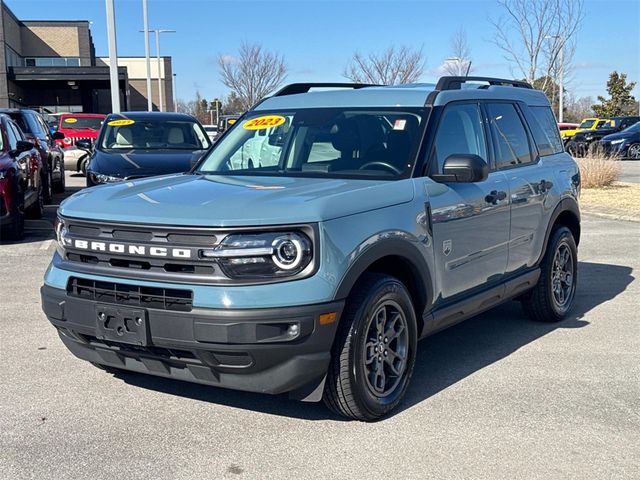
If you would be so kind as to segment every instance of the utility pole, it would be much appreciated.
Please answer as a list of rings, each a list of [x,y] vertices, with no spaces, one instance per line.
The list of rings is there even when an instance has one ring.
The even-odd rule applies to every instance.
[[[145,37],[145,48],[146,70],[146,82],[147,98],[148,112],[153,110],[152,94],[151,83],[151,71],[150,52],[149,37],[148,14],[148,0],[143,0],[143,25]]]
[[[112,108],[112,113],[120,113],[120,95],[117,60],[117,47],[115,21],[114,0],[106,0],[106,12],[107,28],[109,59],[110,81]]]
[[[160,33],[175,33],[175,30],[159,29],[152,29],[147,32],[154,32],[156,39],[156,47],[157,69],[158,69],[157,73],[158,89],[159,101],[158,105],[159,107],[159,111],[164,111],[163,84],[162,86],[163,69],[161,64],[160,45]]]

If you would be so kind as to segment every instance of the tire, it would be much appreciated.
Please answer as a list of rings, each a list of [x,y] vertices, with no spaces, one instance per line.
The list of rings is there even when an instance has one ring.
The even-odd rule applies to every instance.
[[[65,174],[64,163],[61,159],[60,164],[60,179],[53,184],[53,192],[56,193],[64,193],[66,186],[66,181]]]
[[[87,166],[89,157],[87,153],[79,159],[78,164],[78,171],[82,173],[84,175],[86,175]]]
[[[569,141],[566,145],[566,149],[565,147],[566,152],[570,154],[574,158],[578,157],[578,152],[577,145],[574,141]]]
[[[541,273],[537,284],[529,293],[522,298],[522,303],[524,311],[532,320],[542,322],[558,322],[565,318],[572,308],[577,284],[577,249],[573,235],[567,227],[560,225],[553,227],[545,255],[541,264]]]
[[[640,160],[640,143],[633,143],[633,144],[629,146],[627,152],[627,156],[629,159],[636,160]]]
[[[44,198],[43,185],[40,185],[37,198],[35,202],[31,205],[26,213],[29,219],[39,219],[43,217],[44,211]]]
[[[389,413],[402,400],[414,369],[417,343],[417,323],[410,295],[404,285],[397,279],[387,275],[370,273],[363,276],[349,296],[332,349],[332,358],[328,369],[323,398],[326,405],[336,414],[361,421],[374,421]],[[394,337],[387,341],[379,325],[386,328],[385,333],[393,331]],[[375,320],[385,318],[384,322]]]
[[[43,199],[45,204],[51,204],[52,200],[52,173],[47,166],[47,170],[42,172],[42,181]]]

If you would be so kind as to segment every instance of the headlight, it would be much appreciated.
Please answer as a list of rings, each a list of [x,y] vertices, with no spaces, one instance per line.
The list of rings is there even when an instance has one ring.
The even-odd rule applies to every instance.
[[[93,172],[89,172],[89,175],[92,181],[97,184],[106,183],[113,183],[122,181],[123,179],[119,177],[106,175]]]
[[[72,139],[70,137],[66,137],[63,139],[63,143],[66,145],[71,145],[72,143]]]
[[[64,249],[66,247],[71,245],[71,241],[67,238],[68,230],[64,220],[59,217],[57,217],[54,224],[54,228],[57,242],[60,248]]]
[[[623,143],[626,140],[624,139],[615,139],[617,140],[613,140],[609,143],[612,145],[615,145]]]
[[[225,275],[230,278],[249,279],[277,278],[294,276],[304,271],[311,263],[313,256],[312,243],[308,236],[301,232],[269,232],[254,234],[233,234],[228,236],[214,249],[201,251],[201,257],[213,259],[219,264]]]

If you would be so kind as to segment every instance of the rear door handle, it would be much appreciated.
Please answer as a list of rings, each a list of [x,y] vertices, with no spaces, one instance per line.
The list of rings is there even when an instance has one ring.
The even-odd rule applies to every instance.
[[[485,200],[487,203],[494,204],[505,199],[506,199],[507,194],[503,191],[492,190],[489,194],[485,196]]]
[[[542,179],[538,185],[541,193],[544,193],[551,189],[553,187],[553,183],[545,180],[544,178],[543,180]]]

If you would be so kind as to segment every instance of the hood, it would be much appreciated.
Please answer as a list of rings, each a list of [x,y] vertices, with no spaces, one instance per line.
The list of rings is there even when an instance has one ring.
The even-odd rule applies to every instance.
[[[211,176],[184,174],[98,186],[84,190],[70,197],[61,205],[60,212],[63,216],[97,220],[170,225],[223,227],[232,226],[275,225],[297,223],[318,222],[407,202],[413,199],[413,182],[409,180],[392,181],[281,177]]]
[[[616,133],[610,134],[602,138],[602,141],[610,141],[618,139],[630,139],[637,135],[640,136],[637,132],[620,132]]]
[[[112,151],[96,150],[91,160],[90,170],[97,173],[124,178],[133,177],[144,177],[186,172],[190,171],[195,162],[200,158],[205,151],[201,150],[128,150]]]

